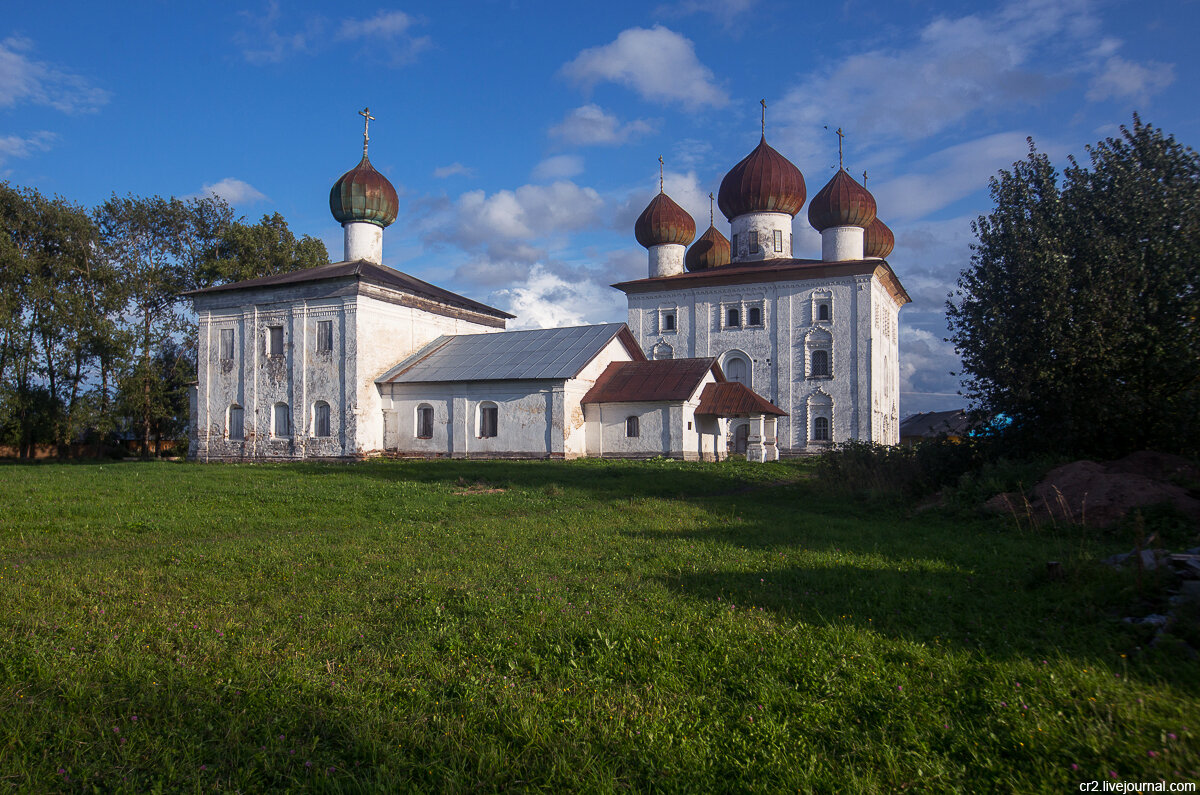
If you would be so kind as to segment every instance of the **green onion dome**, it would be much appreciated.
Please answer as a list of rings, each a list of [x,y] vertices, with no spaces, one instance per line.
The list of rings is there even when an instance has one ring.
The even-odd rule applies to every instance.
[[[385,228],[396,220],[398,209],[398,197],[395,189],[385,177],[373,168],[365,153],[359,164],[339,178],[332,188],[330,194],[330,209],[338,223],[367,222]]]

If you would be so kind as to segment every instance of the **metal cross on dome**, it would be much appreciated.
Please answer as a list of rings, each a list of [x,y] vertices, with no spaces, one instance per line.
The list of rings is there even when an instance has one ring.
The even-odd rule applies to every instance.
[[[369,113],[369,107],[366,107],[358,114],[364,117],[364,158],[367,154],[369,139],[369,121],[376,119]]]
[[[764,98],[760,100],[760,104],[762,107],[762,117],[761,121],[762,133],[763,138],[765,139],[765,116],[767,104]]]
[[[714,195],[711,191],[709,194],[710,202],[710,226],[714,226],[714,213],[713,209]]]
[[[664,175],[663,177],[664,161],[661,155],[657,158],[660,165],[660,193],[664,193]]]

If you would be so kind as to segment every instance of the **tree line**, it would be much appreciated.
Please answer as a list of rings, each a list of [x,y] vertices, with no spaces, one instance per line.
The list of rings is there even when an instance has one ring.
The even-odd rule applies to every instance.
[[[121,439],[138,438],[143,456],[167,440],[172,447],[185,431],[188,415],[187,385],[195,379],[196,326],[183,292],[224,283],[313,267],[330,261],[323,242],[306,234],[297,240],[280,214],[267,215],[250,225],[218,197],[177,198],[117,196],[90,210],[61,197],[46,197],[35,189],[0,182],[0,405],[0,445],[26,458],[47,444],[63,454],[74,445],[100,452]]]
[[[962,358],[967,394],[975,408],[987,416],[1005,415],[1011,423],[1006,434],[1011,450],[1114,458],[1141,449],[1200,454],[1200,154],[1135,115],[1131,126],[1089,148],[1083,164],[1071,157],[1061,174],[1031,140],[1029,156],[990,181],[995,210],[973,224],[977,239],[971,263],[963,272],[947,306],[952,341]]]

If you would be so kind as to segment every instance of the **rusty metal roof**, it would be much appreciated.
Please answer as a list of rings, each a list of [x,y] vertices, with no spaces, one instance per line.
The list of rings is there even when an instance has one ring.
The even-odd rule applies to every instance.
[[[685,401],[692,397],[708,372],[712,371],[719,381],[723,381],[724,377],[715,358],[690,358],[629,362],[614,362],[608,366],[582,400],[582,404],[620,402],[672,401]]]
[[[870,193],[842,168],[832,178],[809,203],[808,217],[810,224],[819,231],[839,226],[857,226],[865,228],[874,220],[876,213],[876,201]]]
[[[631,356],[644,356],[624,323],[611,324],[463,335],[442,336],[376,379],[376,383],[418,383],[510,380],[566,379],[574,377],[614,339],[619,338]]]
[[[635,236],[639,244],[647,248],[662,244],[690,244],[695,236],[695,221],[682,207],[661,191],[650,202],[635,223]]]
[[[766,143],[764,136],[757,147],[745,158],[733,167],[722,180],[718,196],[718,206],[728,220],[752,212],[779,212],[795,216],[803,207],[806,196],[806,188],[803,176],[797,167]]]
[[[864,239],[864,256],[871,257],[885,258],[893,251],[895,243],[894,232],[877,217],[865,228]]]
[[[199,290],[183,293],[189,296],[210,294],[231,291],[264,288],[349,277],[355,277],[360,281],[396,289],[441,303],[499,318],[510,319],[515,316],[423,281],[405,273],[365,260],[355,260],[327,264],[307,269],[214,286]]]
[[[711,415],[727,417],[751,414],[768,414],[787,417],[787,413],[760,396],[748,387],[738,382],[707,383],[701,395],[701,401],[695,412],[698,415]]]
[[[664,277],[652,277],[617,283],[610,285],[628,294],[654,292],[676,289],[771,282],[827,279],[852,275],[875,275],[899,304],[906,304],[912,301],[886,260],[870,260],[831,262],[807,259],[780,258],[752,262],[737,262],[722,267]]]
[[[339,223],[362,221],[385,227],[395,221],[398,213],[398,197],[395,189],[385,177],[373,168],[365,152],[360,163],[354,168],[342,175],[332,186],[330,194],[330,210]]]
[[[694,272],[728,265],[730,261],[730,244],[727,238],[711,224],[707,231],[687,250],[685,257],[685,266],[687,271]]]

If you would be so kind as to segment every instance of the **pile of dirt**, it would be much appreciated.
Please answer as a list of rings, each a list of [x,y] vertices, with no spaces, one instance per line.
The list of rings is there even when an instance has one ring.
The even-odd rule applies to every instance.
[[[984,508],[997,513],[1010,513],[1040,522],[1051,520],[1106,528],[1119,521],[1134,509],[1168,502],[1200,525],[1200,500],[1179,483],[1193,484],[1200,480],[1200,470],[1184,458],[1144,450],[1113,462],[1077,461],[1051,470],[1029,495],[1002,493],[988,500]]]

